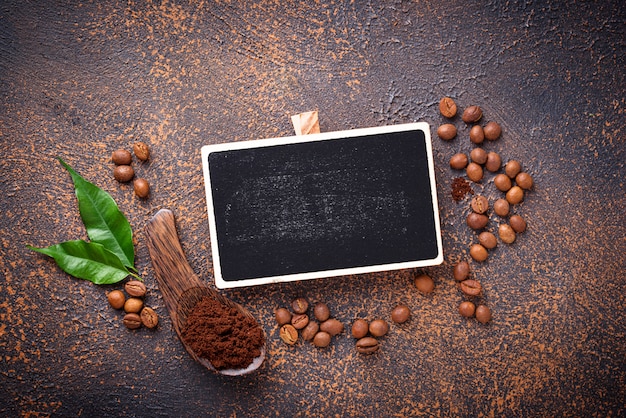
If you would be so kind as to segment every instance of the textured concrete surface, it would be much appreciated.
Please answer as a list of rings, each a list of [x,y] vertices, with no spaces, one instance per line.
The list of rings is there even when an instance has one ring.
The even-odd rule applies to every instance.
[[[270,1],[160,1],[26,2],[9,0],[0,4],[0,402],[0,416],[442,416],[624,416],[626,392],[626,316],[624,298],[626,254],[625,121],[626,9],[622,2],[430,1],[318,2]],[[486,326],[459,316],[457,306],[463,300],[450,271],[477,238],[464,224],[469,201],[454,202],[450,195],[450,181],[461,174],[448,168],[450,155],[471,150],[467,127],[457,118],[460,136],[449,142],[433,140],[445,253],[444,265],[423,270],[436,280],[435,293],[424,297],[411,283],[418,271],[402,271],[240,289],[223,293],[244,305],[258,318],[269,337],[267,361],[256,374],[237,379],[213,375],[191,360],[174,334],[157,287],[145,244],[144,225],[159,208],[170,208],[176,213],[181,240],[193,269],[210,283],[212,269],[200,157],[201,145],[293,134],[290,115],[318,109],[322,132],[425,120],[435,129],[442,122],[437,103],[444,94],[454,98],[461,109],[475,103],[483,107],[486,120],[497,120],[503,127],[502,139],[484,146],[500,153],[504,161],[518,158],[537,184],[515,211],[528,219],[528,230],[512,245],[499,244],[484,264],[472,263],[473,275],[485,286],[482,300],[493,309],[493,322]],[[149,288],[148,303],[162,316],[159,329],[130,332],[121,325],[121,314],[108,307],[105,294],[117,285],[101,287],[67,276],[47,257],[27,250],[26,244],[44,246],[85,236],[69,176],[55,159],[59,156],[89,180],[111,193],[134,227],[138,269]],[[360,357],[347,333],[335,337],[329,349],[319,350],[305,342],[289,348],[279,339],[272,311],[297,296],[328,303],[333,315],[347,326],[357,317],[387,319],[396,303],[406,303],[414,313],[409,323],[392,326],[376,356]],[[143,139],[153,150],[151,162],[134,166],[153,186],[150,200],[138,201],[129,185],[119,185],[112,177],[111,151]],[[492,198],[499,196],[489,175],[473,189]]]

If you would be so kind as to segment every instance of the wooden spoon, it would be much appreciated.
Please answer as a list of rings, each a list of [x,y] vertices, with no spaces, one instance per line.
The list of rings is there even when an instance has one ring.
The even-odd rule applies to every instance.
[[[225,305],[235,308],[245,315],[252,318],[251,314],[240,305],[226,298],[200,280],[189,265],[182,249],[176,229],[174,214],[169,209],[160,209],[148,223],[146,227],[147,244],[158,284],[166,306],[170,314],[174,329],[186,350],[194,359],[207,368],[218,373],[231,376],[247,374],[257,369],[262,363],[265,357],[265,343],[261,349],[261,353],[248,367],[241,369],[231,369],[215,370],[208,359],[199,357],[183,339],[181,333],[188,316],[196,304],[204,297],[210,297]]]

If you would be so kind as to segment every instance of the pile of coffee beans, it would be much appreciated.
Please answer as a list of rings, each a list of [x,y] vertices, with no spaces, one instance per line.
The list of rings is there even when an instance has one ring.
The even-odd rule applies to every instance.
[[[135,178],[135,171],[131,164],[132,164],[132,155],[128,150],[122,149],[118,149],[112,153],[112,161],[115,165],[113,172],[114,178],[121,183],[127,183]],[[148,198],[150,191],[150,186],[147,180],[143,178],[136,178],[133,183],[135,195],[142,199]],[[150,157],[150,148],[143,142],[137,142],[133,144],[133,153],[135,154],[136,158],[143,162],[147,161]]]
[[[291,304],[291,309],[281,307],[275,310],[275,319],[279,326],[279,335],[282,341],[289,345],[295,345],[301,336],[303,340],[312,342],[316,347],[323,348],[330,346],[332,337],[341,334],[344,330],[344,325],[339,320],[332,318],[329,307],[324,302],[319,302],[314,305],[312,311],[313,316],[310,317],[309,303],[306,298],[300,297],[293,300]]]
[[[453,267],[453,277],[458,284],[461,291],[469,300],[462,301],[459,307],[459,312],[463,317],[470,318],[474,317],[480,322],[485,324],[491,321],[491,310],[485,305],[481,303],[477,305],[473,300],[479,299],[482,295],[482,286],[479,281],[470,278],[470,264],[466,261],[460,261]]]
[[[158,315],[152,308],[145,306],[144,299],[147,293],[147,289],[144,283],[138,280],[128,280],[124,286],[124,291],[120,290],[113,290],[106,295],[109,303],[112,308],[120,310],[124,310],[125,314],[123,318],[123,324],[129,329],[137,329],[144,326],[150,329],[156,328],[158,324]]]
[[[494,178],[494,185],[500,191],[506,193],[503,197],[496,200],[492,204],[486,196],[476,195],[470,200],[470,212],[467,216],[466,222],[469,227],[478,233],[478,243],[473,244],[470,248],[470,255],[475,261],[482,262],[488,258],[488,251],[496,247],[497,241],[494,232],[488,231],[487,228],[495,213],[502,221],[508,218],[508,222],[500,223],[497,230],[498,236],[503,243],[508,244],[514,243],[518,234],[524,232],[527,226],[526,222],[520,214],[511,214],[512,207],[523,201],[525,191],[532,187],[532,177],[527,173],[519,172],[513,181],[506,173],[497,174]],[[518,161],[513,160],[506,164],[518,165]],[[518,176],[522,181],[523,187],[519,185]],[[476,148],[471,153],[481,149]]]
[[[365,354],[372,354],[379,350],[379,341],[378,339],[386,335],[389,331],[389,324],[383,319],[377,318],[368,323],[368,321],[364,319],[356,319],[353,323],[351,329],[351,334],[356,340],[355,346],[358,353]]]
[[[467,226],[476,232],[478,242],[470,246],[469,254],[475,262],[484,262],[489,257],[489,251],[497,247],[498,239],[505,244],[513,244],[519,234],[525,231],[527,227],[525,219],[518,214],[512,214],[512,208],[524,201],[525,193],[533,188],[534,181],[531,175],[523,171],[521,163],[516,160],[510,160],[503,166],[502,157],[495,151],[488,152],[479,146],[485,141],[495,141],[501,137],[502,128],[496,121],[489,121],[483,126],[479,123],[483,118],[483,112],[479,105],[471,105],[463,111],[461,118],[464,123],[470,126],[469,141],[476,146],[469,154],[457,153],[450,158],[449,165],[454,170],[464,170],[466,176],[471,182],[480,183],[484,180],[485,171],[494,175],[493,182],[496,189],[505,195],[491,203],[486,196],[478,195],[472,197],[470,203],[470,212],[466,218]],[[472,297],[478,297],[482,291],[482,287],[478,281],[469,278],[469,264],[465,261],[461,261],[454,268],[454,275],[463,294]],[[482,324],[491,321],[491,312],[486,305],[476,305],[470,300],[461,302],[459,312],[466,317],[476,317]],[[449,119],[456,116],[458,108],[452,97],[445,97],[440,100],[439,109],[442,116]],[[440,126],[441,134],[437,131],[442,140],[448,141],[457,136],[457,129],[452,123],[446,122]],[[455,201],[460,201],[469,193],[474,194],[473,190],[461,190],[459,178],[455,178],[452,185],[452,196]],[[488,227],[495,217],[499,223],[497,227],[497,235]],[[454,130],[454,136],[448,134]]]
[[[388,322],[380,318],[375,319],[370,322],[363,318],[359,318],[354,321],[351,328],[351,336],[356,339],[355,347],[357,352],[363,354],[372,354],[378,351],[380,346],[379,339],[387,334],[390,328]],[[391,312],[391,318],[394,323],[399,324],[407,322],[411,316],[411,312],[409,307],[399,303]],[[435,286],[428,284],[426,293],[430,293]],[[427,276],[423,275],[419,277],[430,278]]]
[[[505,195],[497,200],[492,205],[494,213],[503,219],[509,218],[509,222],[500,224],[498,228],[498,236],[503,243],[512,244],[516,239],[516,235],[526,230],[526,221],[518,214],[511,215],[511,206],[521,203],[524,199],[525,192],[532,189],[534,182],[531,175],[523,171],[521,163],[516,160],[507,161],[502,174],[502,159],[500,155],[493,151],[488,152],[482,148],[476,147],[470,152],[469,157],[464,153],[456,153],[449,160],[450,167],[455,170],[465,170],[466,177],[471,181],[477,183],[483,181],[485,170],[496,175],[493,179],[494,186]],[[472,244],[470,248],[470,255],[475,261],[482,262],[488,258],[488,250],[494,248],[497,244],[494,233],[486,230],[490,220],[490,203],[486,196],[474,196],[470,203],[471,211],[466,219],[467,225],[478,233],[478,243]],[[502,130],[498,122],[490,121],[484,126],[477,124],[483,117],[482,109],[478,106],[472,105],[465,109],[462,115],[462,120],[471,127],[469,134],[470,141],[475,144],[482,144],[484,140],[494,141],[501,137]],[[451,98],[445,96],[440,102],[440,113],[447,118],[453,118],[456,114],[457,106]],[[468,193],[461,194],[457,191],[458,186],[453,185],[453,198],[458,201]],[[454,125],[447,123],[440,126]],[[448,140],[453,138],[442,137]]]

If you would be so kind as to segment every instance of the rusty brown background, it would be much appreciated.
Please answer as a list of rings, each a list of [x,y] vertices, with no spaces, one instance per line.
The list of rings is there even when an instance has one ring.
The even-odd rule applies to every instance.
[[[626,380],[626,255],[625,128],[626,9],[622,1],[276,1],[6,1],[0,7],[0,416],[454,416],[625,416]],[[250,308],[268,334],[269,356],[257,374],[240,378],[218,377],[191,361],[172,331],[148,256],[142,228],[158,208],[174,209],[184,249],[194,269],[209,282],[212,270],[200,155],[201,145],[293,134],[289,115],[318,108],[323,131],[423,121],[439,126],[438,100],[451,95],[462,108],[474,103],[483,106],[486,120],[500,121],[504,132],[500,140],[484,145],[507,159],[518,158],[537,183],[516,211],[528,219],[529,229],[511,246],[500,244],[486,263],[471,265],[485,289],[483,298],[495,315],[488,327],[459,317],[457,306],[463,299],[451,276],[451,265],[467,256],[475,235],[463,224],[469,202],[452,202],[449,182],[458,175],[447,166],[451,154],[472,149],[465,126],[457,117],[459,136],[451,142],[433,141],[446,262],[442,266],[424,270],[436,280],[436,292],[423,297],[411,283],[418,271],[402,271],[224,291],[228,296]],[[42,246],[87,236],[78,214],[70,177],[55,159],[60,156],[88,179],[112,194],[134,227],[138,268],[150,290],[148,302],[162,316],[159,330],[130,332],[121,325],[121,314],[108,307],[105,295],[111,289],[68,277],[48,258],[27,250],[26,244]],[[355,317],[387,318],[395,303],[407,303],[414,313],[410,322],[392,327],[378,355],[358,356],[346,332],[324,351],[303,343],[291,348],[280,343],[272,311],[298,295],[328,303],[334,316],[348,325]],[[112,178],[111,151],[143,139],[154,150],[151,162],[134,166],[153,186],[153,196],[144,203]],[[492,198],[498,196],[489,177],[473,189]]]

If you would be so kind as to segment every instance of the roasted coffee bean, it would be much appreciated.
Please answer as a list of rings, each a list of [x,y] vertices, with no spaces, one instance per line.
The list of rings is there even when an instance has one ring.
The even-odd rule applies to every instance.
[[[474,148],[470,153],[470,157],[471,161],[476,163],[477,164],[481,165],[486,163],[487,159],[487,153],[484,149],[480,148]]]
[[[304,298],[299,297],[292,301],[292,311],[297,314],[303,314],[307,312],[309,306],[308,301]]]
[[[150,155],[150,151],[148,145],[143,142],[136,142],[133,146],[133,151],[139,160],[143,161],[147,161],[149,159]]]
[[[147,291],[146,287],[144,283],[138,280],[131,280],[125,283],[124,288],[127,294],[132,297],[138,297],[140,298],[145,296]]]
[[[315,335],[313,339],[313,343],[316,347],[320,348],[324,348],[326,347],[330,344],[331,340],[331,335],[326,332],[322,331],[321,331],[316,334]]]
[[[440,100],[439,108],[441,115],[447,118],[451,118],[455,116],[457,112],[457,106],[453,99],[449,97],[445,97]]]
[[[471,201],[471,207],[474,212],[479,214],[483,214],[487,211],[489,207],[489,203],[488,199],[484,196],[480,195],[473,197]]]
[[[414,283],[416,287],[421,293],[428,294],[434,290],[435,284],[432,278],[425,274],[421,274],[415,278]]]
[[[467,225],[471,228],[475,230],[479,230],[484,228],[488,224],[489,219],[486,215],[473,212],[467,216],[466,221]]]
[[[123,320],[123,324],[129,329],[137,329],[141,327],[142,323],[140,316],[136,313],[128,313],[124,316]]]
[[[482,289],[482,288],[481,284],[477,281],[472,279],[468,279],[463,281],[459,284],[461,291],[465,294],[469,296],[477,296],[481,293]]]
[[[484,140],[484,135],[483,128],[479,125],[474,125],[470,130],[469,135],[470,141],[475,144],[482,144]]]
[[[459,282],[465,280],[469,277],[470,270],[470,266],[468,262],[466,261],[461,261],[454,266],[453,272],[453,276],[455,280]]]
[[[463,301],[459,306],[459,312],[463,317],[470,318],[474,316],[476,308],[474,303],[469,301]]]
[[[107,294],[107,298],[110,305],[112,307],[115,309],[119,309],[123,308],[126,300],[124,293],[120,290],[114,290]]]
[[[339,320],[332,318],[325,321],[320,324],[320,330],[326,332],[331,336],[335,336],[343,332],[345,326]]]
[[[122,149],[118,149],[112,153],[112,160],[114,164],[119,165],[130,165],[132,161],[132,156],[130,152],[126,150]]]
[[[143,302],[141,299],[132,297],[127,299],[124,305],[124,311],[128,313],[139,313],[143,307]]]
[[[497,172],[501,167],[501,159],[500,155],[495,152],[492,151],[487,154],[487,160],[485,164],[485,167],[488,171],[493,172]]]
[[[529,173],[524,172],[520,172],[515,178],[515,181],[517,185],[523,189],[527,190],[531,189],[534,183],[532,178]]]
[[[497,123],[493,121],[491,121],[486,124],[484,128],[483,127],[485,139],[492,141],[496,140],[500,137],[502,130],[501,131],[501,126]]]
[[[290,345],[294,345],[298,339],[298,332],[295,327],[290,324],[285,324],[280,328],[279,335],[283,342]]]
[[[511,188],[506,194],[506,200],[511,204],[517,204],[523,201],[524,197],[524,190],[520,187],[516,185]]]
[[[450,162],[449,163],[451,168],[458,170],[464,169],[468,164],[468,158],[466,154],[462,153],[457,153],[450,158]]]
[[[521,164],[518,162],[520,161],[512,160],[506,164],[505,168],[505,172],[508,177],[512,179],[513,179],[520,173],[521,169]]]
[[[462,120],[466,123],[474,123],[479,121],[482,117],[482,111],[480,107],[475,105],[472,105],[465,109],[462,115]]]
[[[146,180],[142,178],[137,178],[133,183],[134,191],[136,196],[140,198],[144,199],[148,197],[150,193],[150,186],[147,180]]]
[[[367,321],[363,319],[359,319],[355,320],[351,328],[351,333],[354,338],[359,339],[364,337],[368,334],[369,330],[369,325]]]
[[[494,178],[494,184],[497,189],[503,192],[507,192],[512,186],[512,183],[510,178],[505,174],[499,173],[501,174],[497,174]]]
[[[498,233],[500,238],[504,243],[511,244],[515,241],[516,237],[516,233],[515,232],[511,226],[507,224],[502,224],[499,226]]]
[[[480,323],[485,324],[491,321],[492,316],[491,311],[486,305],[479,305],[476,307],[475,314],[476,318]]]
[[[391,319],[396,323],[400,324],[406,322],[410,317],[410,309],[405,305],[398,305],[392,310],[391,315]]]
[[[500,216],[504,217],[508,216],[510,210],[510,206],[509,202],[505,199],[499,199],[494,202],[493,208],[495,213]]]
[[[369,325],[369,332],[372,336],[377,337],[381,337],[385,335],[386,335],[389,330],[389,326],[387,322],[385,320],[381,319],[374,319]]]
[[[292,315],[290,311],[283,307],[284,308],[280,308],[276,309],[275,314],[275,318],[279,326],[280,326],[291,323]]]
[[[313,321],[309,321],[309,322],[305,328],[301,330],[301,335],[303,339],[307,341],[311,341],[318,332],[319,330],[319,325],[317,322]]]
[[[457,134],[457,128],[452,124],[444,124],[440,126],[439,126],[437,130],[437,135],[443,140],[449,141],[455,138]]]
[[[321,322],[323,322],[329,319],[330,315],[330,311],[328,306],[324,303],[318,302],[314,307],[314,315],[317,320]]]
[[[300,330],[307,326],[309,322],[309,318],[308,315],[304,314],[296,314],[292,316],[291,323],[292,326],[297,329]]]
[[[487,249],[492,249],[496,247],[497,245],[497,240],[496,236],[492,233],[487,231],[482,231],[478,236],[478,240],[481,245]]]
[[[356,350],[361,354],[371,354],[375,352],[379,349],[379,344],[377,339],[372,337],[363,337],[356,342]]]
[[[488,257],[488,253],[486,248],[480,244],[473,244],[470,248],[470,256],[476,261],[480,262],[485,261]]]
[[[124,183],[128,182],[132,180],[134,176],[134,169],[129,165],[119,165],[114,168],[113,174],[115,179],[119,182]]]
[[[509,222],[511,226],[516,233],[521,233],[525,231],[527,227],[526,221],[519,215],[513,215],[509,218]]]
[[[145,307],[141,310],[140,315],[141,321],[143,325],[150,329],[157,327],[158,323],[158,316],[156,312],[152,308],[148,307]]]
[[[474,162],[470,162],[466,168],[466,174],[469,179],[475,182],[480,182],[483,177],[483,170],[481,166]]]

